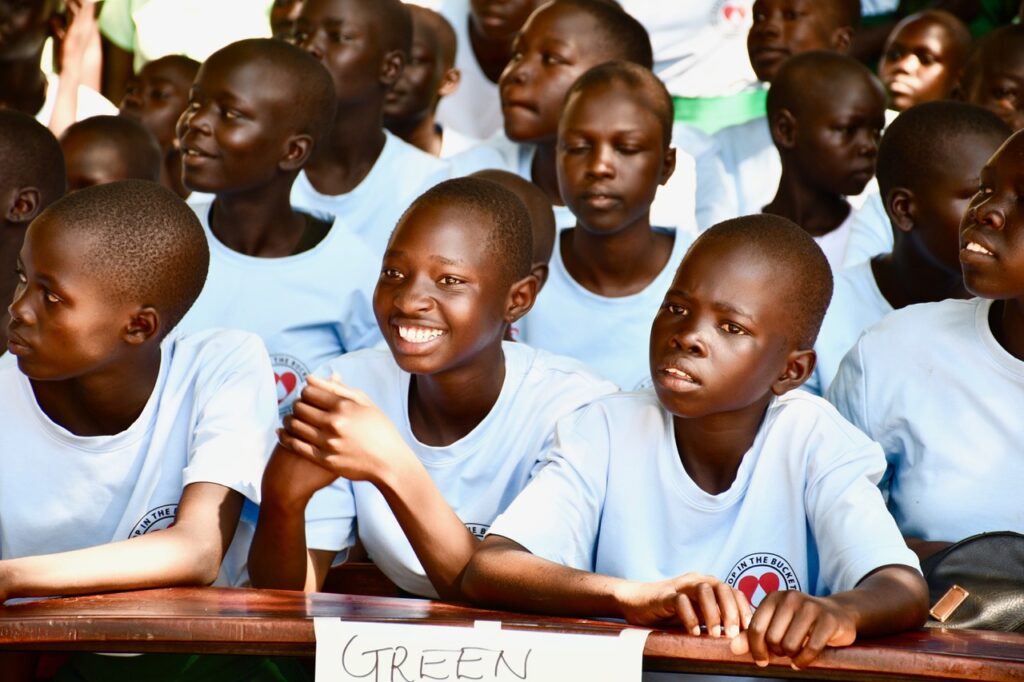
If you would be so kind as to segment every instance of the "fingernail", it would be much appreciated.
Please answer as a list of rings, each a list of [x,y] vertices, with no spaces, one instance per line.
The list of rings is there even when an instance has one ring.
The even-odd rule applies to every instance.
[[[716,637],[721,637],[722,633],[722,627],[720,626],[715,626],[713,629],[713,636]]]
[[[701,632],[701,631],[699,626],[695,626],[691,631],[691,634],[695,636],[700,636]]]
[[[768,660],[755,660],[755,664],[759,667],[766,667],[770,664]]]
[[[739,633],[739,627],[734,625],[727,627],[726,632],[727,637],[731,638],[736,637]]]
[[[797,671],[801,670],[800,668],[793,663],[791,661],[790,666],[793,670]]]

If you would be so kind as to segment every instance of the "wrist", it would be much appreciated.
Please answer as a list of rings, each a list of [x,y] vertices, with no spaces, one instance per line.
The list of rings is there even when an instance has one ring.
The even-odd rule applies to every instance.
[[[0,560],[0,606],[5,600],[13,598],[18,595],[18,589],[16,573],[16,565],[13,560]]]
[[[267,484],[267,478],[264,478],[264,483],[262,487],[260,505],[261,509],[273,510],[276,514],[297,515],[304,516],[305,509],[314,493],[309,491],[297,490],[287,485]]]
[[[379,458],[380,465],[371,473],[370,482],[378,488],[385,497],[404,497],[408,491],[415,490],[424,483],[432,481],[422,464],[412,451],[403,442],[401,446]]]

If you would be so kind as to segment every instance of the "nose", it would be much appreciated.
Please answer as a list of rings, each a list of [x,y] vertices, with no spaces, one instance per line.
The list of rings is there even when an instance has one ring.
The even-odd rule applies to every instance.
[[[7,309],[10,317],[9,328],[14,328],[31,324],[35,321],[31,308],[28,304],[26,294],[28,290],[28,286],[24,283],[19,282],[15,290],[13,298]]]
[[[750,30],[751,36],[766,37],[777,37],[781,31],[781,27],[777,13],[765,13],[760,15],[761,19],[756,19]]]
[[[912,52],[908,52],[895,61],[895,65],[894,63],[896,73],[911,74],[916,72],[920,67],[920,62],[916,54]]]
[[[322,61],[324,54],[324,41],[323,32],[318,30],[312,30],[308,32],[299,32],[297,29],[293,34],[293,39],[296,45],[306,51],[317,59]]]
[[[427,282],[422,281],[425,278],[409,277],[395,287],[393,295],[393,303],[395,308],[403,314],[409,315],[429,310],[433,304],[431,297],[427,295],[426,290]]]
[[[185,133],[193,131],[209,132],[208,108],[202,104],[191,104],[182,112],[177,125],[177,135],[179,139],[184,136]]]
[[[996,198],[996,194],[993,193],[969,209],[976,223],[985,225],[996,230],[1001,230],[1005,223],[1005,217],[1002,208]]]
[[[499,79],[499,87],[510,84],[523,84],[528,82],[531,71],[531,67],[528,59],[523,55],[510,61]]]
[[[593,178],[609,178],[614,177],[615,173],[614,165],[612,156],[614,152],[609,145],[603,144],[597,144],[593,148],[589,156],[586,171],[588,177]]]
[[[673,347],[694,357],[706,357],[708,353],[707,346],[703,339],[696,322],[692,317],[686,317],[679,320],[676,325],[676,328],[672,336],[671,343]]]

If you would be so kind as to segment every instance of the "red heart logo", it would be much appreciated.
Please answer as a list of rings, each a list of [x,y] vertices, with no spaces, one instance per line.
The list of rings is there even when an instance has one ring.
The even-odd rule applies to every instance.
[[[723,13],[726,20],[730,22],[741,22],[745,17],[745,10],[742,6],[728,5],[723,9]]]
[[[275,373],[275,381],[284,388],[284,396],[286,397],[291,394],[297,384],[297,377],[294,373],[285,371],[281,374]]]
[[[765,594],[769,594],[779,589],[780,585],[780,580],[776,573],[770,571],[758,576],[749,575],[742,578],[737,585],[744,594],[752,605],[754,601],[753,597],[759,585]]]

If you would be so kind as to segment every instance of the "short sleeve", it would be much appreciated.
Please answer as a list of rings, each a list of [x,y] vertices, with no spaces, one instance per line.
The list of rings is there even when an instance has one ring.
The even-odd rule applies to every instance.
[[[607,486],[610,443],[607,435],[609,431],[604,411],[596,406],[590,406],[561,419],[556,426],[553,446],[532,479],[507,509],[491,526],[489,534],[506,537],[518,543],[537,556],[578,569],[592,571],[594,567],[594,553]]]
[[[346,275],[347,281],[360,283],[351,289],[340,303],[342,314],[337,329],[344,353],[375,346],[382,338],[372,307],[372,294],[380,273],[380,259],[374,256],[367,245],[356,235],[347,233],[342,247],[347,259],[345,266],[349,271]],[[336,222],[332,229],[346,229]]]
[[[306,543],[309,549],[339,552],[346,550],[356,543],[356,511],[354,494],[351,481],[340,477],[330,485],[314,494],[307,506],[305,515]]]
[[[99,27],[103,35],[123,50],[131,52],[135,51],[135,42],[136,32],[132,12],[132,0],[105,0],[99,16]]]
[[[261,340],[255,335],[242,332],[222,332],[203,343],[200,374],[204,379],[196,384],[195,416],[188,463],[183,472],[183,486],[198,482],[210,482],[220,484],[235,490],[254,502],[259,503],[262,475],[274,443],[274,429],[277,424],[276,394],[272,370],[267,352]]]

